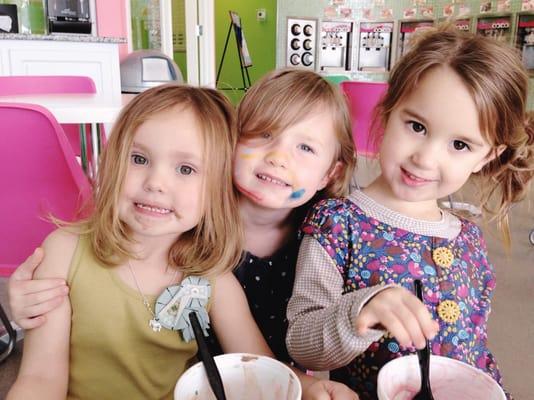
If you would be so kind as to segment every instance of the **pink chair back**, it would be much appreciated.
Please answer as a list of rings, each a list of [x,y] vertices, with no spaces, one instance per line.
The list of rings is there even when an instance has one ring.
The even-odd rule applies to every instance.
[[[388,86],[386,82],[371,82],[345,81],[339,84],[348,99],[351,113],[353,128],[353,137],[357,153],[370,158],[375,158],[378,154],[377,144],[370,135],[370,130],[372,123],[374,108],[385,92]]]
[[[0,96],[34,94],[48,94],[71,93],[96,93],[96,88],[92,78],[85,76],[0,76]]]
[[[0,101],[2,101],[1,96],[31,95],[42,94],[71,94],[96,93],[96,87],[92,79],[87,76],[29,76],[0,76]],[[80,156],[81,152],[80,136],[78,125],[74,124],[63,124],[62,126],[75,154]],[[85,141],[90,149],[91,143],[89,133]]]
[[[3,151],[0,160],[0,265],[0,276],[8,276],[43,240],[56,227],[46,218],[50,215],[65,220],[71,220],[79,216],[84,206],[90,206],[91,196],[91,186],[76,159],[62,129],[50,112],[39,105],[0,103],[0,141]]]

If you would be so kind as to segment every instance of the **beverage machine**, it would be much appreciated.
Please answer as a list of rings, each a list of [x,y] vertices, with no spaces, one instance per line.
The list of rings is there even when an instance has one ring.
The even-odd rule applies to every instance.
[[[454,21],[454,22],[456,26],[459,30],[468,32],[471,31],[472,21],[472,19],[470,18],[460,18]]]
[[[352,46],[353,22],[349,21],[323,21],[321,24],[319,42],[319,70],[323,72],[342,72],[351,71],[352,67]]]
[[[501,16],[482,17],[477,20],[476,29],[476,33],[485,36],[493,38],[497,40],[509,43],[511,39],[512,15],[503,15]]]
[[[286,66],[301,67],[313,70],[315,69],[316,51],[316,30],[317,22],[315,19],[293,18],[287,18],[287,34],[286,57]]]
[[[422,29],[426,29],[434,26],[434,20],[412,20],[410,21],[401,21],[399,25],[398,47],[397,54],[397,58],[399,58],[409,51],[411,44],[410,42],[411,38],[415,32]]]
[[[367,72],[387,72],[390,68],[392,35],[394,22],[362,22],[360,25],[359,44],[358,65],[358,71]]]
[[[46,0],[46,10],[48,25],[48,29],[49,33],[54,33],[58,32],[63,33],[77,33],[90,34],[92,30],[92,26],[89,0]]]
[[[523,63],[532,76],[534,73],[534,14],[530,13],[519,13],[517,16],[516,32],[515,39],[515,44],[519,51],[520,51]]]

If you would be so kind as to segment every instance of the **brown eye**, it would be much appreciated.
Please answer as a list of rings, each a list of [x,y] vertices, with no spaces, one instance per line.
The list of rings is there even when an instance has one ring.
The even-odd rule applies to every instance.
[[[133,154],[131,157],[131,159],[134,164],[141,165],[146,165],[148,162],[148,160],[144,157],[138,154]]]
[[[453,146],[455,150],[460,151],[465,150],[463,149],[468,149],[469,151],[469,146],[464,142],[460,140],[454,140],[453,142]]]
[[[421,124],[417,122],[413,121],[411,123],[413,131],[419,133],[425,131],[425,127]]]

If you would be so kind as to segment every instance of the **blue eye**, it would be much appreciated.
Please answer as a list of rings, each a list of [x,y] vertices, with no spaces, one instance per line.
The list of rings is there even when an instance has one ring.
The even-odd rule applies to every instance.
[[[266,139],[267,139],[267,140],[272,138],[272,134],[269,132],[265,132],[261,134],[261,138]]]
[[[131,157],[131,159],[134,164],[141,165],[146,165],[148,162],[148,160],[144,157],[138,154],[132,154]]]
[[[426,129],[423,125],[418,122],[414,121],[409,121],[408,123],[411,127],[412,130],[417,133],[423,133],[427,130]]]
[[[466,150],[464,149],[470,150],[470,149],[469,145],[464,142],[460,140],[454,140],[453,143],[454,150],[461,151]]]
[[[302,150],[306,152],[315,153],[313,148],[312,148],[306,144],[301,144],[300,143],[299,148]]]
[[[178,172],[183,175],[190,175],[194,172],[195,172],[193,168],[190,166],[186,165],[182,165],[177,168]]]

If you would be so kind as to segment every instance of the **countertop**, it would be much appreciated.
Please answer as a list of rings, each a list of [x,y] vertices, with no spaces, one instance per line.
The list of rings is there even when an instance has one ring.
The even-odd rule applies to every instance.
[[[94,36],[86,34],[49,34],[45,35],[35,34],[7,33],[0,33],[0,40],[24,40],[47,41],[81,42],[94,43],[127,43],[126,38],[114,37],[106,37]]]

